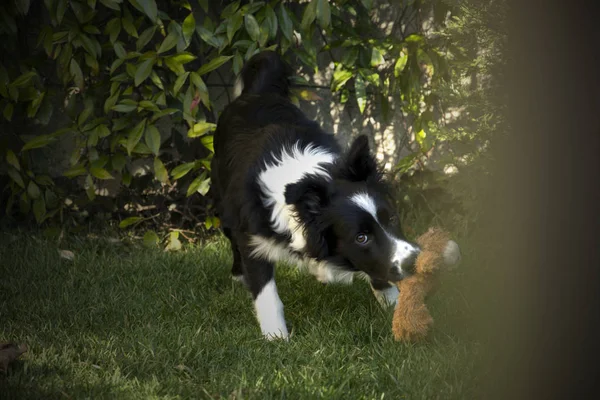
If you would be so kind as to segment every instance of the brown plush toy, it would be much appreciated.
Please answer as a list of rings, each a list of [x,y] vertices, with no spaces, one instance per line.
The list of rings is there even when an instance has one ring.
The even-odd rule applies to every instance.
[[[399,295],[393,318],[393,325],[392,329],[396,340],[409,341],[417,341],[425,338],[433,322],[432,318],[425,303],[425,299],[437,282],[438,272],[443,265],[454,265],[460,260],[460,251],[457,243],[451,240],[448,233],[438,228],[431,228],[416,240],[421,248],[421,252],[416,260],[414,274],[404,279],[398,283]]]

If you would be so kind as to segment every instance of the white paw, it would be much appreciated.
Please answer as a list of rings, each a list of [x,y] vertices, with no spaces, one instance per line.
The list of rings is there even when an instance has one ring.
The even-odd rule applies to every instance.
[[[270,280],[264,287],[255,300],[255,307],[256,315],[263,335],[267,340],[280,339],[287,339],[289,335],[286,325],[284,315],[284,307],[278,295],[274,280]]]
[[[289,335],[286,327],[283,327],[284,331],[279,330],[272,332],[266,332],[263,330],[262,334],[265,339],[269,341],[278,340],[284,340],[288,341],[289,339]]]

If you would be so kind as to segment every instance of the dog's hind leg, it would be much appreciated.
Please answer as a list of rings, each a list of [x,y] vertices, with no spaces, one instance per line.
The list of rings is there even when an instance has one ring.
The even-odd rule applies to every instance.
[[[226,237],[229,239],[233,256],[233,262],[231,270],[232,275],[232,279],[236,280],[245,284],[246,284],[240,251],[230,229],[225,227],[224,226],[223,231]]]

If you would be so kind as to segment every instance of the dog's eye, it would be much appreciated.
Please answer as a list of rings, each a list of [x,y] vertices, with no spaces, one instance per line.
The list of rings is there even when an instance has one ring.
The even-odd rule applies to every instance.
[[[363,245],[367,243],[368,241],[368,237],[367,235],[363,233],[359,233],[356,237],[355,239],[357,243]]]

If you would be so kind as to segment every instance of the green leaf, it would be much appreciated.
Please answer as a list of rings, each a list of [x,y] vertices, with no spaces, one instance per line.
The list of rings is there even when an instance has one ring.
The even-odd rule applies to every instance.
[[[419,43],[424,41],[424,40],[423,36],[419,34],[413,33],[405,38],[404,41],[404,42],[409,43]]]
[[[191,138],[195,138],[200,137],[206,134],[206,133],[214,131],[216,128],[216,124],[207,122],[199,122],[194,125],[188,132],[188,137]]]
[[[78,176],[84,175],[88,172],[83,164],[79,164],[75,166],[74,166],[63,172],[63,175],[70,178]]]
[[[319,0],[312,0],[306,8],[305,8],[300,27],[302,31],[307,31],[316,18],[317,14],[317,5]]]
[[[173,179],[177,180],[181,178],[187,174],[196,164],[195,162],[188,162],[190,163],[185,163],[177,166],[171,171],[171,175]]]
[[[213,135],[206,135],[201,138],[201,143],[209,150],[213,153],[214,153],[213,138],[214,140]]]
[[[181,65],[188,63],[198,58],[190,53],[184,52],[171,56],[165,58],[167,59]]]
[[[39,197],[33,201],[33,205],[32,209],[37,223],[40,224],[42,223],[46,214],[46,207],[44,198],[41,196]]]
[[[231,16],[238,10],[240,3],[240,1],[238,0],[226,6],[221,13],[220,17],[223,19],[229,18]]]
[[[13,114],[14,110],[14,104],[12,103],[7,103],[3,111],[3,115],[6,120],[11,121],[12,119]]]
[[[186,49],[190,44],[194,33],[196,29],[196,22],[193,13],[190,13],[184,20],[182,26],[183,36],[186,46],[185,45]]]
[[[176,31],[175,30],[171,30],[165,38],[161,44],[157,52],[158,54],[163,53],[170,50],[171,49],[176,46],[179,38]]]
[[[105,124],[101,124],[96,127],[96,131],[99,138],[101,138],[108,137],[110,134],[111,133],[107,126]]]
[[[204,172],[203,173],[194,179],[190,184],[187,191],[186,196],[189,197],[193,194],[198,190],[202,183],[206,178],[207,174],[208,173]]]
[[[113,45],[113,46],[115,53],[119,59],[126,59],[127,57],[127,53],[123,46],[124,45],[120,42],[115,42]]]
[[[329,2],[329,0],[318,0],[317,9],[317,17],[321,28],[326,29],[330,25],[331,19],[331,12]]]
[[[143,242],[144,246],[152,248],[152,247],[156,247],[159,244],[160,240],[157,234],[153,231],[149,230],[144,234],[143,238]]]
[[[147,110],[153,111],[155,112],[160,111],[160,110],[156,104],[152,101],[148,100],[143,100],[139,102],[139,106]]]
[[[108,22],[104,30],[105,34],[109,34],[109,38],[111,43],[115,43],[121,30],[121,20],[118,18],[114,18]]]
[[[244,21],[246,30],[253,41],[257,41],[259,39],[260,33],[260,28],[258,23],[254,16],[252,14],[248,14],[244,17]]]
[[[373,0],[361,0],[362,5],[368,10],[370,10],[372,6]]]
[[[152,71],[153,66],[155,61],[154,59],[148,59],[138,64],[136,71],[134,80],[135,82],[135,86],[137,87],[149,77]]]
[[[99,29],[96,27],[92,25],[87,25],[83,27],[83,30],[87,33],[95,35],[97,35],[101,33]]]
[[[22,15],[26,15],[29,9],[30,5],[30,0],[19,0],[14,2],[14,4],[18,13]]]
[[[206,85],[202,79],[196,72],[192,72],[190,75],[190,79],[193,85],[201,92],[208,92]]]
[[[90,173],[95,177],[99,179],[105,180],[114,179],[114,178],[106,169],[102,168],[94,167],[90,167]]]
[[[395,168],[398,173],[404,173],[407,171],[414,165],[415,161],[419,155],[419,153],[417,152],[406,156],[402,158]]]
[[[372,50],[370,64],[372,67],[376,67],[384,63],[385,61],[381,50],[377,48],[374,47]]]
[[[154,155],[158,156],[160,149],[161,141],[161,137],[160,133],[157,128],[153,125],[147,125],[145,132],[145,141],[148,147]]]
[[[101,3],[108,8],[118,11],[120,11],[120,6],[121,8],[120,2],[121,4],[122,0],[100,0]]]
[[[22,87],[28,85],[32,78],[33,78],[38,75],[37,74],[37,73],[33,71],[29,71],[19,76],[16,80],[11,83],[11,86],[16,87]]]
[[[35,177],[35,181],[40,185],[47,186],[52,186],[55,184],[54,183],[51,177],[47,175],[39,175]]]
[[[181,63],[176,62],[176,60],[169,57],[168,57],[164,59],[165,65],[178,76],[185,73],[186,72]]]
[[[137,51],[141,51],[148,43],[154,36],[157,28],[156,26],[154,26],[147,28],[139,37],[139,38],[136,42],[136,49]]]
[[[155,157],[154,162],[154,170],[156,179],[162,183],[167,183],[168,181],[168,173],[164,165],[161,160],[157,157]]]
[[[28,118],[34,118],[38,111],[44,98],[46,93],[44,92],[40,92],[32,101],[29,105],[27,109],[27,114]]]
[[[220,44],[213,32],[200,25],[196,25],[196,31],[200,37],[202,41],[203,41],[213,47],[218,48],[219,48]]]
[[[22,151],[43,147],[56,140],[55,138],[51,136],[46,134],[47,135],[41,135],[34,138],[29,141],[25,144],[21,150]]]
[[[151,122],[153,122],[165,116],[173,114],[180,111],[180,110],[172,108],[162,109],[161,111],[154,114],[151,120]]]
[[[61,24],[68,5],[68,1],[66,0],[57,0],[56,5],[56,18],[59,26]]]
[[[135,216],[133,217],[129,217],[123,220],[119,223],[119,228],[123,229],[135,224],[143,220],[143,219],[144,218]]]
[[[205,64],[197,70],[198,75],[202,75],[214,70],[218,68],[225,63],[230,60],[234,56],[218,56],[209,62]]]
[[[357,102],[359,107],[360,113],[363,114],[366,106],[366,92],[365,83],[362,77],[363,76],[357,75],[355,79],[355,86]]]
[[[173,94],[175,97],[181,88],[185,83],[187,79],[190,74],[190,72],[186,72],[176,78],[173,88]]]
[[[119,98],[120,94],[120,90],[117,90],[112,96],[108,97],[104,104],[103,111],[104,109],[104,113],[108,113],[115,105]]]
[[[16,170],[12,168],[8,168],[7,172],[10,178],[19,186],[24,189],[25,185],[23,180],[19,172]]]
[[[232,68],[235,75],[238,76],[243,66],[243,59],[240,53],[238,52],[236,52],[235,56],[234,56]]]
[[[7,163],[12,166],[17,170],[20,171],[20,164],[15,154],[12,150],[8,149],[7,151],[6,158]]]
[[[348,80],[353,76],[352,72],[341,68],[337,68],[334,72],[333,79],[331,86],[331,90],[334,92],[338,91],[341,87],[343,87]]]
[[[189,197],[193,194],[197,192],[204,196],[208,193],[211,183],[211,179],[206,177],[206,172],[199,176],[192,182],[188,188],[186,196]]]
[[[27,190],[27,191],[29,198],[34,199],[36,199],[40,197],[40,191],[39,187],[35,184],[35,182],[31,180],[28,185]]]
[[[169,236],[168,244],[167,245],[165,250],[172,251],[176,251],[181,250],[182,246],[181,242],[178,238],[180,233],[176,231],[172,231]]]
[[[143,119],[133,128],[130,131],[127,138],[126,147],[128,154],[131,155],[131,153],[140,140],[143,135],[146,122],[146,119]]]
[[[269,33],[271,38],[274,38],[276,35],[278,27],[278,23],[276,14],[271,5],[267,5],[265,9],[265,20],[268,27]]]
[[[139,36],[137,32],[137,30],[133,23],[131,15],[129,13],[125,13],[125,15],[121,20],[122,26],[125,31],[131,36],[138,38]]]
[[[395,64],[394,69],[394,73],[395,77],[399,77],[405,68],[407,64],[408,58],[408,52],[404,48],[400,53],[400,54]]]
[[[227,35],[228,41],[230,44],[235,34],[241,27],[244,21],[243,13],[240,10],[230,17],[227,24]]]
[[[156,1],[154,0],[137,0],[137,1],[144,11],[144,12],[152,22],[156,22],[157,18],[157,8]]]
[[[113,169],[120,172],[124,167],[126,163],[126,159],[124,155],[121,153],[116,153],[118,154],[114,154],[111,158],[111,164]]]
[[[198,2],[205,13],[208,13],[209,3],[209,1],[207,0],[198,0]]]
[[[279,8],[279,25],[281,26],[281,30],[284,36],[289,42],[293,42],[293,24],[290,18],[286,8],[282,2]]]
[[[162,82],[160,78],[157,73],[153,70],[150,76],[150,77],[152,81],[159,89],[164,90],[164,87]]]
[[[83,90],[84,84],[84,80],[82,71],[79,65],[75,59],[73,59],[75,58],[71,59],[70,68],[70,72],[73,77],[75,83],[80,90]]]
[[[129,113],[130,112],[136,109],[137,109],[138,106],[136,105],[124,104],[119,104],[113,107],[112,106],[112,110],[119,112]]]
[[[81,41],[82,45],[87,52],[88,52],[95,60],[98,56],[94,42],[94,41],[85,35],[79,35],[78,37]]]

